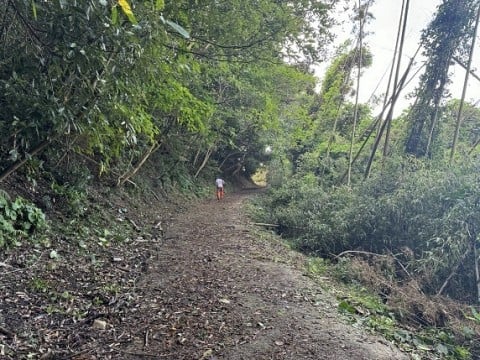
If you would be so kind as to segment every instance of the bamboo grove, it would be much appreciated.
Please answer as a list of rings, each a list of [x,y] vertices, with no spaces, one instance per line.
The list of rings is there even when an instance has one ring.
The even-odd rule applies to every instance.
[[[280,156],[274,157],[269,175],[273,190],[263,205],[265,222],[277,224],[283,236],[290,238],[296,248],[314,255],[334,259],[340,254],[366,253],[392,257],[397,266],[382,270],[388,278],[394,277],[400,284],[410,284],[413,280],[423,294],[445,295],[473,303],[480,302],[479,240],[477,235],[480,228],[478,180],[478,122],[480,118],[478,104],[465,101],[465,89],[468,81],[478,81],[472,62],[480,5],[478,1],[445,0],[439,5],[428,26],[424,29],[416,55],[406,63],[402,55],[406,28],[411,16],[409,1],[403,1],[402,13],[398,15],[398,30],[395,49],[387,89],[379,99],[380,111],[376,116],[369,105],[358,103],[358,82],[362,81],[362,71],[376,59],[368,47],[368,25],[373,15],[369,12],[372,1],[360,2],[351,21],[356,23],[356,38],[339,48],[324,77],[319,92],[309,104],[299,98],[298,105],[309,109],[303,123],[286,118],[286,131],[295,136],[287,143],[278,144]],[[419,83],[411,96],[413,104],[399,116],[394,116],[399,97],[404,96],[404,87],[414,74],[414,67],[421,53],[424,57]],[[453,64],[459,65],[466,74],[462,98],[453,98],[449,92]],[[298,126],[297,131],[291,131],[292,123]]]

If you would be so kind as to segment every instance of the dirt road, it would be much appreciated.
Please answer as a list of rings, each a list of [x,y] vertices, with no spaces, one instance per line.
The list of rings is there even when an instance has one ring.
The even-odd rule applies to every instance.
[[[247,192],[228,195],[223,201],[207,200],[175,216],[165,230],[163,243],[158,248],[157,254],[149,260],[146,273],[136,285],[144,296],[126,320],[135,325],[130,330],[129,341],[123,342],[119,353],[123,359],[330,359],[409,359],[405,355],[380,338],[367,334],[364,330],[348,325],[337,311],[335,298],[323,287],[304,275],[302,268],[305,260],[302,255],[292,252],[272,236],[252,224],[244,214],[243,205],[251,194]]]

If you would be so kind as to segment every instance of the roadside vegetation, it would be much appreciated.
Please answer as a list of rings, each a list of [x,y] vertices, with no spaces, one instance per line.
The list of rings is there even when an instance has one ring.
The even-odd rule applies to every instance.
[[[322,179],[311,174],[294,175],[279,187],[273,187],[257,203],[256,217],[263,223],[272,224],[292,248],[310,255],[308,272],[321,280],[328,276],[345,285],[337,287],[339,307],[354,323],[361,324],[381,333],[419,359],[430,358],[470,359],[479,356],[478,339],[480,321],[478,309],[478,225],[478,170],[474,164],[451,167],[431,168],[424,162],[396,159],[386,165],[381,174],[350,186],[322,185]]]
[[[355,64],[357,72],[369,64],[367,50],[341,51],[326,73],[318,99],[309,109],[310,132],[296,132],[302,135],[289,144],[278,143],[268,173],[270,189],[258,204],[259,221],[273,225],[292,247],[312,256],[311,272],[329,274],[345,283],[347,288],[339,294],[339,308],[351,317],[352,321],[359,322],[385,334],[387,338],[403,346],[417,358],[471,359],[479,356],[479,304],[480,300],[479,231],[480,227],[478,173],[479,168],[477,123],[480,119],[479,105],[448,97],[450,59],[468,59],[479,4],[460,1],[445,1],[439,6],[437,14],[423,34],[422,43],[427,59],[413,105],[395,120],[392,116],[397,95],[394,89],[379,116],[373,118],[368,108],[355,102],[348,94],[355,91],[353,78],[349,69]],[[456,12],[470,15],[454,22],[448,15]],[[360,53],[365,60],[354,59]]]

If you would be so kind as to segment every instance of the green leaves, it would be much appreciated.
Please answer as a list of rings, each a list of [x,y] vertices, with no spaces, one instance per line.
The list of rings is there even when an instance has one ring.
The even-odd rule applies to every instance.
[[[449,68],[452,63],[452,58],[461,57],[467,52],[466,50],[473,38],[472,32],[474,19],[478,10],[478,1],[465,0],[443,1],[438,7],[435,17],[422,34],[422,44],[424,48],[424,54],[428,60],[425,69],[425,73],[421,76],[420,83],[416,92],[416,100],[409,114],[410,121],[409,132],[405,145],[406,152],[418,157],[431,156],[431,143],[435,143],[439,134],[439,126],[436,120],[443,100],[449,96],[447,86],[450,81],[450,75]]]
[[[32,12],[34,19],[37,20],[37,9],[36,5],[35,0],[31,0]]]
[[[472,320],[478,324],[480,324],[480,313],[473,307],[471,307],[471,315],[465,314],[465,317],[470,320]]]
[[[474,268],[473,257],[469,251],[480,229],[480,213],[479,208],[480,190],[478,186],[476,166],[453,169],[449,168],[422,168],[418,164],[414,166],[407,160],[400,160],[385,162],[383,172],[352,188],[342,187],[331,188],[327,186],[322,190],[322,178],[311,173],[294,175],[285,185],[274,190],[263,207],[270,210],[263,222],[279,224],[283,235],[292,238],[298,249],[328,257],[346,250],[359,249],[369,252],[398,254],[400,260],[410,273],[421,274],[417,280],[424,291],[436,294],[458,263],[467,269]],[[450,286],[443,290],[450,296],[462,300],[474,298],[476,290],[473,271],[464,271],[450,279]]]
[[[139,23],[138,22],[135,17],[135,16],[132,11],[131,7],[128,1],[126,0],[118,0],[118,4],[121,8],[123,12],[127,17],[131,23],[135,25]]]
[[[353,306],[348,302],[344,300],[338,304],[339,311],[346,312],[351,314],[355,314],[357,311],[354,306]]]
[[[189,39],[190,37],[189,33],[183,27],[178,24],[174,22],[169,20],[165,20],[162,15],[161,19],[163,22],[169,26],[174,30],[184,37],[185,39]]]
[[[0,146],[4,167],[23,161],[31,152],[54,139],[56,147],[49,147],[50,159],[62,159],[63,152],[89,154],[99,165],[99,172],[108,171],[113,158],[122,171],[131,164],[131,160],[153,144],[168,147],[172,162],[182,161],[186,174],[197,171],[203,157],[207,160],[201,167],[207,169],[221,162],[232,171],[238,169],[250,174],[264,159],[263,149],[280,131],[280,110],[289,104],[282,104],[282,97],[314,87],[314,78],[299,68],[282,65],[281,49],[294,38],[303,39],[302,29],[307,26],[304,15],[324,20],[328,17],[324,7],[307,1],[287,7],[273,0],[217,2],[163,1],[98,0],[85,2],[18,0],[0,3],[0,13],[11,26],[12,31],[2,33],[3,49],[0,59],[4,70],[0,76],[0,130],[2,134]],[[309,28],[309,35],[324,33],[326,27]],[[299,106],[288,115],[296,116]],[[16,2],[29,5],[12,7]],[[26,12],[15,16],[16,10]]]
[[[117,6],[112,6],[111,15],[111,22],[113,25],[117,25],[118,23],[118,10]]]
[[[165,5],[164,0],[156,0],[156,6],[155,4],[156,10],[160,11],[164,9]]]
[[[0,192],[0,248],[4,247],[8,247],[19,244],[21,240],[30,236],[37,232],[44,230],[47,226],[45,215],[41,210],[21,197],[18,197],[12,202],[5,192]]]

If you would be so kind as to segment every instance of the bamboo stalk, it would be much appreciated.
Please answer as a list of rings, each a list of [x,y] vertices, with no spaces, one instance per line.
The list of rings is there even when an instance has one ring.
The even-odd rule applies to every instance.
[[[119,178],[117,182],[117,186],[121,186],[138,172],[150,155],[156,151],[160,146],[160,144],[155,142],[152,145],[144,154],[140,160],[137,164],[133,169],[128,171],[120,177]]]
[[[464,253],[447,278],[437,293],[437,296],[442,294],[444,290],[453,276],[456,274],[458,269],[468,254],[471,250],[471,247],[468,247],[468,248]]]
[[[463,109],[467,88],[471,67],[475,45],[477,32],[480,21],[480,5],[477,11],[474,30],[471,45],[469,51],[469,57],[465,75],[464,81],[461,98],[457,115],[456,124],[453,140],[450,156],[450,164],[452,163],[455,155],[458,140],[459,132],[462,120],[462,115]]]
[[[480,275],[479,262],[479,258],[476,243],[476,239],[474,239],[473,244],[474,257],[475,267],[476,282],[477,288],[477,302],[480,303]]]

